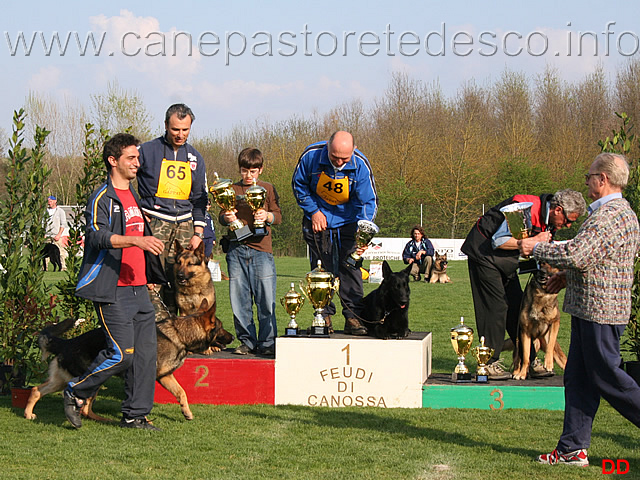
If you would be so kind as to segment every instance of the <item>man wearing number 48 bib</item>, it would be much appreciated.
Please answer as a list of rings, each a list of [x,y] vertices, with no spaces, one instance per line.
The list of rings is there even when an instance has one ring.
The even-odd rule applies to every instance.
[[[346,257],[356,250],[355,235],[358,220],[374,220],[379,204],[372,169],[368,159],[356,148],[352,135],[345,131],[337,131],[328,140],[309,145],[301,155],[292,178],[292,188],[297,201],[304,213],[302,232],[311,252],[311,268],[315,268],[319,259],[324,267],[340,278],[339,296],[342,302],[345,321],[345,333],[355,335],[367,335],[367,328],[359,320],[362,307],[363,289],[361,271],[344,265]],[[331,331],[331,315],[336,314],[336,308],[332,301],[323,311]],[[362,247],[357,250],[360,255],[367,247]]]
[[[165,271],[170,282],[174,281],[175,239],[192,250],[198,247],[204,236],[203,234],[206,223],[205,216],[207,205],[206,173],[204,160],[201,154],[187,142],[194,116],[190,108],[183,104],[174,104],[168,108],[165,117],[165,125],[166,131],[164,135],[141,145],[140,150],[140,166],[137,176],[141,207],[145,215],[149,220],[154,235],[163,241],[166,247],[162,258]],[[161,297],[172,313],[176,313],[174,285],[162,287]],[[157,301],[157,297],[153,295],[152,300]]]

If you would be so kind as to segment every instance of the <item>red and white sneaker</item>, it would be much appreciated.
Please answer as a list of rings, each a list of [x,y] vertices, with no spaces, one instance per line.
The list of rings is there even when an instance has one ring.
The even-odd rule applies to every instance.
[[[537,462],[544,464],[554,465],[557,464],[566,464],[584,467],[588,466],[589,463],[586,449],[581,449],[565,453],[560,452],[555,448],[550,454],[543,454],[537,457]]]

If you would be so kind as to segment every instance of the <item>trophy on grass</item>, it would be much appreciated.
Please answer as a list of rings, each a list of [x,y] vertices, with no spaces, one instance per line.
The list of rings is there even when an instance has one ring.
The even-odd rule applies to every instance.
[[[311,328],[311,336],[322,336],[327,337],[330,333],[323,316],[323,309],[330,303],[334,293],[339,289],[339,279],[334,277],[332,273],[323,269],[320,260],[318,260],[317,267],[308,273],[305,277],[304,284],[301,280],[300,286],[302,290],[307,296],[314,308],[314,317]]]
[[[230,179],[220,179],[216,171],[215,174],[215,180],[209,189],[210,192],[216,204],[225,212],[230,212],[234,210],[236,205],[236,195]],[[229,224],[229,229],[236,240],[241,241],[251,236],[252,233],[249,227],[240,220],[238,219]]]
[[[520,203],[515,203],[505,206],[500,209],[504,216],[512,236],[518,240],[528,238],[531,234],[532,229],[531,210],[533,203],[529,202],[522,202]],[[537,264],[534,258],[520,256],[518,266],[520,274],[529,273],[537,270]]]
[[[305,300],[303,295],[297,292],[295,289],[294,283],[290,283],[290,290],[280,300],[281,303],[290,317],[290,321],[285,330],[285,336],[298,336],[298,325],[296,321],[296,315],[300,310],[304,304]]]
[[[480,340],[480,345],[475,347],[473,350],[473,353],[478,363],[476,373],[476,383],[488,383],[488,376],[487,363],[494,353],[494,349],[493,349],[484,345],[485,339],[483,335]]]
[[[464,325],[464,318],[461,317],[459,325],[451,329],[451,342],[454,350],[458,357],[458,362],[452,374],[452,380],[457,383],[467,383],[471,381],[471,375],[468,368],[465,364],[465,354],[466,356],[471,348],[473,340],[473,329]]]
[[[264,187],[258,186],[255,179],[253,179],[253,185],[246,191],[245,196],[247,204],[249,205],[255,216],[256,210],[263,209],[266,201],[267,191]],[[263,236],[267,235],[266,225],[264,221],[254,221],[254,230],[253,234],[256,236]]]
[[[355,236],[357,249],[369,245],[372,239],[379,231],[379,227],[371,221],[365,220],[359,220],[357,223],[358,227]],[[347,265],[353,268],[358,268],[361,263],[362,256],[354,252],[347,257],[346,262]]]

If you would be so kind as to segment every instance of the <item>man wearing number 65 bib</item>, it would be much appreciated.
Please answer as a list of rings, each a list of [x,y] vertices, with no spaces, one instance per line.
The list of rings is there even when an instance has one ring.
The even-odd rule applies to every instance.
[[[151,141],[144,143],[140,148],[140,166],[137,176],[141,208],[150,223],[154,235],[163,241],[166,247],[162,256],[165,271],[170,282],[174,282],[175,240],[193,250],[198,247],[204,237],[205,217],[208,199],[207,195],[205,162],[201,154],[187,142],[194,116],[190,108],[183,104],[173,104],[167,111],[165,117],[165,134]],[[161,298],[172,313],[176,313],[174,285],[161,288]],[[153,301],[157,301],[157,296],[152,296]]]
[[[367,335],[367,329],[360,321],[363,292],[361,271],[344,265],[346,257],[356,250],[355,235],[359,219],[373,221],[377,213],[378,199],[372,169],[368,160],[356,147],[352,135],[345,131],[337,131],[327,141],[317,142],[306,147],[299,160],[292,178],[292,188],[297,201],[304,213],[302,231],[311,253],[311,268],[315,268],[320,259],[324,268],[340,278],[339,295],[342,303],[345,320],[345,333],[353,335]],[[333,302],[323,309],[331,332],[331,316],[337,312]],[[360,254],[367,248],[357,249]]]

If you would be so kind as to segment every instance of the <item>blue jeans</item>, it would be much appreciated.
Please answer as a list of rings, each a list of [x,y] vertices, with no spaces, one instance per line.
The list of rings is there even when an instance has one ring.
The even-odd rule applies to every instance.
[[[230,298],[237,338],[251,349],[273,347],[277,333],[277,328],[275,310],[276,288],[276,272],[273,254],[256,250],[243,244],[232,242],[229,250],[226,256],[229,275]],[[256,332],[256,327],[253,317],[253,305],[255,301],[259,326],[259,337]]]

